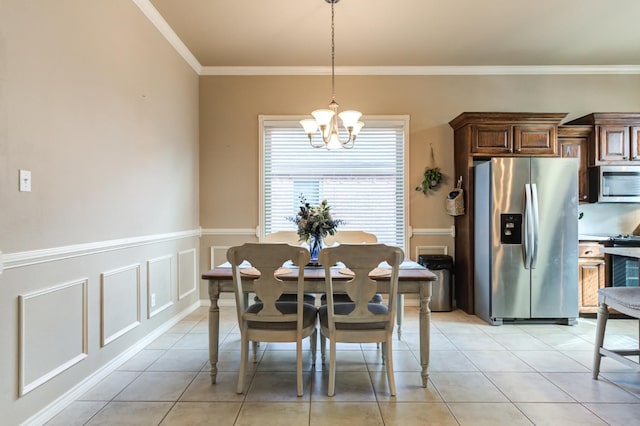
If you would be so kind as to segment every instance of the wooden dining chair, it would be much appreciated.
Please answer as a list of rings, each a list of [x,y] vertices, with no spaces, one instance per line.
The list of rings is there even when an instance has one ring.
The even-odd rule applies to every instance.
[[[281,266],[290,260],[303,265],[309,261],[309,252],[303,247],[281,244],[247,243],[241,246],[231,247],[227,252],[227,259],[231,263],[238,320],[241,336],[241,361],[236,393],[243,393],[248,359],[249,342],[296,342],[297,395],[303,396],[302,353],[302,339],[310,337],[313,366],[315,361],[317,334],[317,307],[303,302],[304,278],[304,268],[298,268],[297,301],[278,301],[284,290],[285,283],[278,277],[278,273],[290,272]],[[253,280],[254,290],[261,302],[246,306],[242,281]],[[245,261],[249,262],[251,269],[242,271],[239,266]]]
[[[405,255],[400,248],[379,244],[345,244],[323,249],[320,254],[319,261],[324,266],[327,291],[327,304],[319,307],[319,314],[321,333],[321,348],[323,359],[326,347],[326,337],[330,342],[328,397],[335,394],[336,342],[357,343],[382,342],[382,357],[386,364],[387,378],[391,396],[395,396],[396,392],[393,368],[392,345],[392,335],[394,324],[399,267]],[[341,269],[339,273],[353,277],[345,283],[347,293],[353,302],[349,303],[336,303],[334,300],[335,290],[330,267],[338,262],[344,264],[347,269]],[[387,303],[370,303],[377,290],[376,274],[379,278],[389,276],[389,294]],[[391,270],[379,268],[379,264],[385,261],[391,266]]]

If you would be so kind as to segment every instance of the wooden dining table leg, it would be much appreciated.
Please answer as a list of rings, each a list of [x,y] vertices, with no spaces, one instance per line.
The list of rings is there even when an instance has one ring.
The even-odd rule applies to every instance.
[[[209,280],[209,287],[210,307],[209,312],[209,347],[210,369],[211,383],[215,385],[218,371],[217,365],[218,359],[219,330],[220,320],[220,313],[218,304],[219,294],[219,282],[215,280]]]
[[[421,286],[419,298],[420,308],[419,312],[420,334],[420,362],[422,369],[421,374],[423,387],[427,388],[429,373],[428,374],[430,347],[430,330],[431,312],[429,307],[432,291],[432,283],[429,282]]]

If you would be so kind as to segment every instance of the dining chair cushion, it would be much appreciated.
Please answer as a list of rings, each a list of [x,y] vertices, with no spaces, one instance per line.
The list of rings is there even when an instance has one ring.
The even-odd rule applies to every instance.
[[[258,329],[296,329],[296,321],[280,322],[268,322],[248,321],[248,327]],[[317,308],[313,305],[305,303],[303,305],[303,328],[312,326],[315,322],[317,314]],[[296,313],[297,306],[296,302],[285,302],[276,302],[276,307],[282,314],[291,314]],[[263,306],[261,302],[250,305],[245,312],[255,314],[262,310]]]
[[[336,329],[353,330],[359,329],[363,330],[372,329],[384,329],[387,323],[385,322],[374,322],[370,323],[336,323]],[[338,315],[347,315],[355,309],[355,303],[334,303],[334,313]],[[388,314],[388,309],[385,305],[374,303],[368,303],[368,310],[375,315],[384,314]],[[319,318],[322,327],[328,327],[328,311],[326,303],[318,309]]]

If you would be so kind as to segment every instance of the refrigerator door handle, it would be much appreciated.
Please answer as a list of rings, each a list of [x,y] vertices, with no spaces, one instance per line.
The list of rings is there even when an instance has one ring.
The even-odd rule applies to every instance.
[[[531,187],[530,184],[525,184],[525,194],[524,229],[524,243],[523,247],[524,253],[524,265],[525,269],[530,269],[532,261],[533,227]]]
[[[538,203],[537,186],[534,182],[531,186],[532,212],[533,226],[532,242],[533,248],[531,264],[531,269],[535,269],[536,267],[538,255],[539,237],[539,224]]]

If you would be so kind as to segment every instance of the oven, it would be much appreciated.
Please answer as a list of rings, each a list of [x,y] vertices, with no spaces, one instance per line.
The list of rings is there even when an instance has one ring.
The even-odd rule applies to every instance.
[[[627,257],[615,255],[617,256],[611,256],[610,279],[611,286],[616,287],[639,287],[639,278],[640,272],[639,267],[640,261],[636,258]],[[608,245],[614,247],[640,247],[640,236],[630,235],[619,235],[611,238]]]

